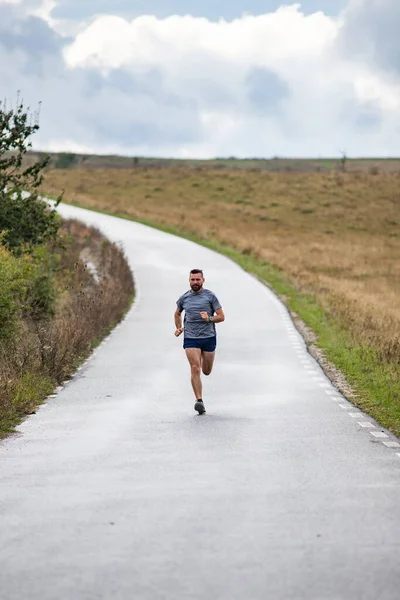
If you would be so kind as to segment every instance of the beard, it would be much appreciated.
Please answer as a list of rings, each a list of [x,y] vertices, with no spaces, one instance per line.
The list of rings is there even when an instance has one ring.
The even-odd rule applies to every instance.
[[[198,291],[200,290],[202,286],[199,284],[193,284],[192,283],[191,288],[194,291]]]

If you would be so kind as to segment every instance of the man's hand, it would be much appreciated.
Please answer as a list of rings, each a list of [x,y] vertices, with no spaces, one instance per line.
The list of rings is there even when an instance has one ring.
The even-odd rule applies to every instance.
[[[184,329],[183,327],[176,329],[175,334],[176,337],[179,337],[182,333]]]
[[[203,311],[204,312],[200,312],[200,314],[203,320],[208,322],[209,321],[209,317],[208,313]]]

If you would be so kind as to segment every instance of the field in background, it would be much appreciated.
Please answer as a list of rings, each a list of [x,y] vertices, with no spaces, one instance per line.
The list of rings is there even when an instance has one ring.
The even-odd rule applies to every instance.
[[[143,168],[160,169],[179,168],[229,170],[248,170],[296,172],[330,172],[334,171],[367,172],[371,174],[400,172],[400,159],[348,159],[344,156],[335,158],[313,159],[302,159],[280,158],[262,159],[252,158],[248,159],[224,158],[217,158],[209,160],[148,158],[142,157],[130,157],[111,155],[85,155],[70,153],[52,153],[49,168],[66,169],[82,168],[87,169],[122,169]],[[46,155],[46,153],[30,152],[27,156],[27,162],[32,163],[39,157]]]
[[[385,171],[368,168],[351,172],[276,172],[268,170],[194,167],[147,168],[139,165],[128,169],[53,169],[46,174],[45,192],[51,194],[65,188],[65,201],[169,227],[200,239],[223,244],[257,260],[259,264],[273,264],[301,293],[310,295],[330,318],[345,328],[355,342],[371,349],[388,366],[390,375],[396,385],[392,406],[398,422],[396,432],[400,432],[400,309],[400,172],[390,172],[389,165],[400,165],[398,161],[381,161],[386,167]],[[386,393],[384,384],[380,393]]]

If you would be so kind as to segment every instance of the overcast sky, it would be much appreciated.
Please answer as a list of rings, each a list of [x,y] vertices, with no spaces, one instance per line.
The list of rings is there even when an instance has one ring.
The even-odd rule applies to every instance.
[[[41,128],[34,140],[35,147],[48,150],[177,157],[254,156],[338,156],[344,151],[350,156],[400,156],[400,0],[305,0],[300,4],[281,4],[274,0],[48,0],[0,0],[0,96],[13,102],[19,89],[27,104],[34,108],[42,101]]]

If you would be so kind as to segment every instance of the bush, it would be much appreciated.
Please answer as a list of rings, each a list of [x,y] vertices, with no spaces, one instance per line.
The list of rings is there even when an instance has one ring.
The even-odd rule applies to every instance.
[[[25,257],[18,258],[12,255],[4,246],[0,245],[0,339],[8,339],[13,336],[17,327],[19,316],[27,295],[27,291],[31,283],[30,278],[33,267],[30,260]]]
[[[56,239],[61,222],[55,210],[39,197],[38,191],[43,179],[42,171],[49,162],[49,158],[44,158],[29,166],[24,166],[24,158],[31,145],[29,139],[39,128],[37,114],[32,116],[21,103],[14,109],[7,109],[5,105],[0,102],[0,229],[3,233],[3,243],[14,252],[20,254],[51,239]],[[56,200],[56,205],[60,202],[61,197]]]
[[[77,164],[78,160],[76,154],[72,153],[59,153],[56,160],[53,166],[57,169],[68,169],[73,167]]]
[[[3,240],[5,245],[16,254],[21,254],[25,251],[31,251],[34,246],[45,243],[48,240],[56,237],[61,223],[60,219],[56,212],[49,207],[48,203],[43,200],[36,195],[28,195],[19,191],[12,194],[0,191],[0,229],[4,234]]]
[[[57,264],[57,255],[53,254],[50,250],[44,247],[37,247],[32,256],[34,262],[28,287],[27,292],[24,309],[24,315],[34,320],[40,320],[54,315],[54,309],[56,298],[55,272]]]
[[[55,260],[49,251],[44,248],[38,248],[33,255],[14,256],[5,246],[0,244],[0,340],[9,339],[14,336],[18,327],[19,320],[21,316],[37,321],[53,314],[56,295],[53,275],[55,266]]]

